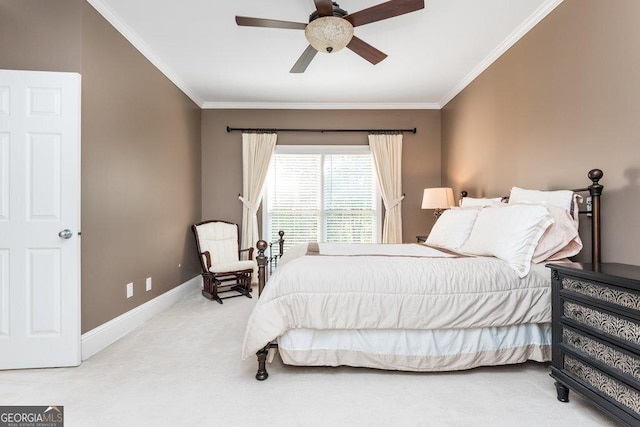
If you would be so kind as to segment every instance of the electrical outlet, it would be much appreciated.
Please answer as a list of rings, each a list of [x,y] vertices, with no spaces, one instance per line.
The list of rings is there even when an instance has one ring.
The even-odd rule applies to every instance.
[[[152,279],[153,278],[149,277],[147,278],[146,279],[146,291],[150,291],[152,288]]]
[[[127,298],[131,298],[133,295],[133,283],[131,282],[126,285],[126,296]]]

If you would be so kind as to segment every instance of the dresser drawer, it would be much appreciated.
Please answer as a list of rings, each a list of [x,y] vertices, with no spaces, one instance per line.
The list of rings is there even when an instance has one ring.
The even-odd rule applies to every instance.
[[[562,343],[566,351],[575,352],[592,359],[606,367],[606,369],[628,379],[627,381],[634,382],[636,388],[640,388],[640,358],[636,355],[622,349],[588,336],[580,331],[565,326],[562,329]]]
[[[564,295],[571,297],[576,296],[583,297],[587,297],[596,301],[614,305],[625,311],[633,310],[640,313],[640,294],[631,290],[620,289],[613,286],[608,286],[604,284],[579,278],[567,277],[562,277],[561,282],[561,287]]]
[[[578,379],[582,384],[587,384],[612,401],[622,405],[627,412],[634,417],[640,419],[640,392],[634,388],[613,378],[606,373],[592,366],[569,354],[563,354],[564,364],[563,371],[568,375]]]
[[[640,349],[640,323],[599,309],[594,307],[590,307],[577,301],[562,299],[562,314],[564,319],[568,319],[613,338],[629,345],[636,349]]]

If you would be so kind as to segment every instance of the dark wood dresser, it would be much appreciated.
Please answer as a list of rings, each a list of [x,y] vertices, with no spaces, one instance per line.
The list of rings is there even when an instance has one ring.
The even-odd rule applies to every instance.
[[[547,264],[551,270],[552,286],[552,317],[553,349],[551,375],[556,381],[558,400],[568,402],[569,389],[576,391],[625,424],[640,426],[640,267],[614,263],[589,264],[585,263]]]

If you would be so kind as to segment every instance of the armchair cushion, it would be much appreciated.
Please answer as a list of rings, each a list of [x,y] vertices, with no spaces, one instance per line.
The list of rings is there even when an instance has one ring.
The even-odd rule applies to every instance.
[[[254,270],[256,266],[256,262],[251,260],[245,260],[243,261],[237,261],[229,263],[223,264],[218,264],[211,267],[209,271],[213,273],[223,273],[228,272],[232,274],[237,271],[246,270]]]
[[[203,253],[207,251],[210,253],[212,267],[231,263],[239,261],[238,244],[238,232],[237,225],[220,222],[210,222],[196,226],[200,245],[200,249]]]

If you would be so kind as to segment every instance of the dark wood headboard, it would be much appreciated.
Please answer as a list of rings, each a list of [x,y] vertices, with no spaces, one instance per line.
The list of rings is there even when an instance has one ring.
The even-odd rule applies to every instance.
[[[573,189],[572,191],[576,193],[588,193],[590,198],[587,201],[585,210],[580,210],[579,213],[591,219],[591,228],[592,262],[595,266],[601,262],[601,196],[604,187],[598,182],[603,176],[603,171],[599,169],[593,169],[588,172],[588,177],[592,183],[588,187]],[[461,195],[463,198],[468,196],[468,191],[462,191]],[[508,196],[504,196],[502,201],[508,201]]]

